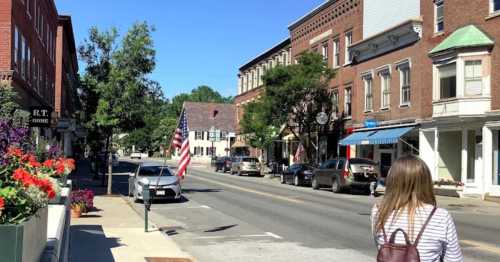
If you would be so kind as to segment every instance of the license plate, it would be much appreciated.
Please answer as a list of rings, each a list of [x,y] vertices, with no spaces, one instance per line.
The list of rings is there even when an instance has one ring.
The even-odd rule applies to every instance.
[[[165,195],[165,191],[163,190],[159,191],[156,191],[156,195],[164,196]]]

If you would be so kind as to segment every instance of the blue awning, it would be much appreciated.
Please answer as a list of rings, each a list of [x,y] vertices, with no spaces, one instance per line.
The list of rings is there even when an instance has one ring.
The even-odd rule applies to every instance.
[[[374,130],[368,131],[356,132],[341,140],[339,144],[344,146],[349,145],[358,145],[381,144],[393,144],[397,143],[400,137],[411,131],[415,127],[401,127],[397,128]]]

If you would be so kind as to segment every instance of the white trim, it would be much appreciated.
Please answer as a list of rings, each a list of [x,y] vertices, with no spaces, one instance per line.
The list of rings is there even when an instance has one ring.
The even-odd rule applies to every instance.
[[[333,30],[331,29],[328,30],[313,38],[309,41],[309,45],[313,45],[323,40],[333,34]]]
[[[434,0],[433,6],[434,14],[433,18],[434,22],[433,24],[434,30],[433,30],[435,34],[444,32],[444,24],[443,26],[443,30],[438,30],[437,12],[437,5],[440,4],[442,5],[443,11],[443,24],[444,22],[444,0]]]
[[[390,68],[389,66],[389,71],[381,70],[378,74],[380,78],[380,99],[381,97],[380,105],[380,109],[383,110],[387,110],[390,108],[391,104],[391,77]],[[385,107],[384,104],[384,83],[386,77],[387,79],[388,99],[388,103]]]
[[[348,48],[352,45],[353,41],[353,33],[352,28],[351,30],[345,31],[344,34],[344,57],[344,65],[348,65],[352,63],[352,58],[350,61],[349,59],[350,53]],[[350,41],[351,43],[347,44],[348,36],[350,36]]]
[[[394,63],[396,70],[399,70],[399,68],[407,64],[410,68],[412,67],[411,58],[407,58],[400,60],[396,62],[394,62]]]
[[[399,72],[399,83],[400,95],[399,104],[400,108],[403,107],[410,107],[411,105],[411,85],[412,87],[411,80],[412,79],[411,72],[411,63],[410,59],[406,59],[400,61],[396,63],[396,67]],[[403,102],[403,70],[409,70],[409,74],[410,98],[408,102]],[[403,65],[407,65],[407,67],[402,67]]]
[[[500,14],[500,6],[498,10],[494,10],[494,0],[491,0],[489,1],[490,5],[489,11],[490,15],[499,14]]]

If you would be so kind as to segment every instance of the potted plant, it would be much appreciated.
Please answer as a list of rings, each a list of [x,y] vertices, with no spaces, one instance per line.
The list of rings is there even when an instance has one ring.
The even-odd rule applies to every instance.
[[[53,199],[56,195],[53,182],[48,175],[40,170],[41,165],[33,154],[27,154],[19,148],[15,147],[10,147],[1,159],[0,174],[0,253],[4,261],[39,261],[45,247],[47,238],[47,205],[50,199]]]
[[[78,213],[86,213],[92,209],[93,207],[93,201],[94,195],[93,191],[92,191],[88,189],[84,189],[82,190],[78,190],[72,191],[70,196],[72,212],[74,210],[76,216]]]
[[[83,211],[85,204],[81,202],[76,202],[78,203],[72,203],[71,206],[71,217],[74,218],[80,218],[83,212]]]

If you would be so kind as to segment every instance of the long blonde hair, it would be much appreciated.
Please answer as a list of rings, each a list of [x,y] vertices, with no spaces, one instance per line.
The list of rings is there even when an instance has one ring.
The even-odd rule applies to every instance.
[[[394,212],[393,221],[399,216],[404,209],[407,209],[409,221],[408,222],[410,239],[413,235],[414,221],[416,209],[424,204],[436,205],[436,200],[434,195],[432,178],[428,167],[421,159],[415,156],[409,155],[400,158],[394,162],[386,179],[386,190],[385,195],[378,207],[378,217],[376,223],[376,228],[377,232],[381,231],[391,214]]]

